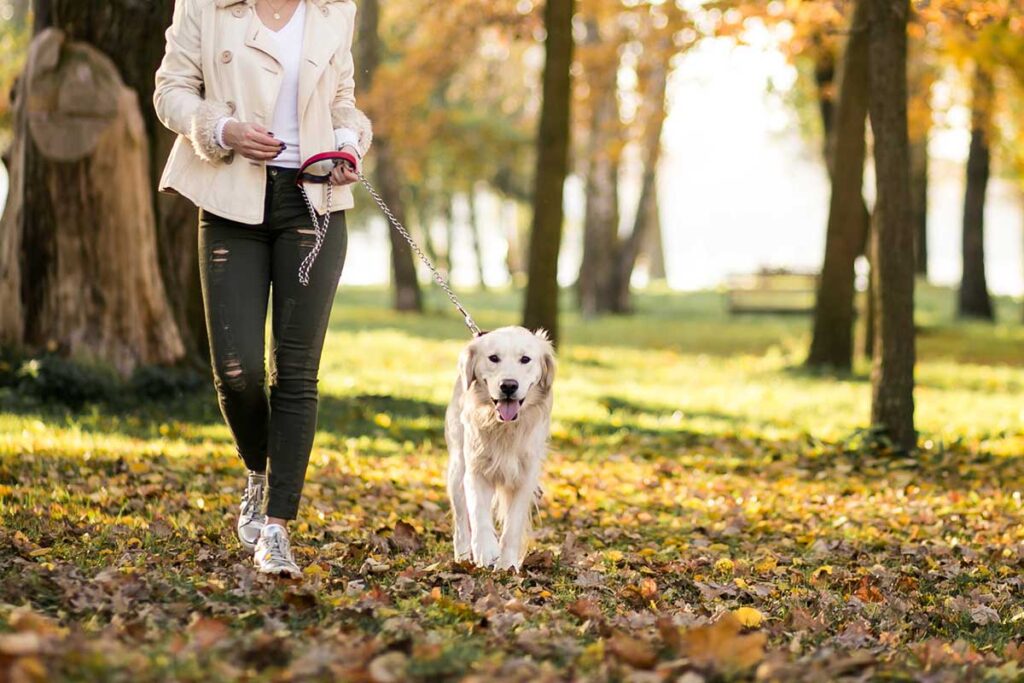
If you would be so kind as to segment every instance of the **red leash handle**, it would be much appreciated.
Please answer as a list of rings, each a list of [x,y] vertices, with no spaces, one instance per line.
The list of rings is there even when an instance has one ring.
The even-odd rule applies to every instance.
[[[350,152],[337,150],[325,152],[314,155],[305,160],[299,169],[297,176],[297,183],[301,184],[303,181],[324,183],[329,180],[331,171],[339,162],[347,164],[353,172],[358,166],[358,158]],[[310,168],[322,164],[325,168],[319,172],[310,172]],[[322,172],[326,168],[326,162],[332,162],[326,172]]]

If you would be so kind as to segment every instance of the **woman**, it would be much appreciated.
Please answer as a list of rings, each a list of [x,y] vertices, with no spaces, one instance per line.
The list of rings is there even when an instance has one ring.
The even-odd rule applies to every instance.
[[[361,160],[373,137],[369,120],[355,107],[352,44],[356,6],[349,0],[176,0],[173,22],[166,34],[166,55],[156,75],[155,108],[162,123],[179,134],[160,182],[160,190],[180,193],[199,207],[199,261],[215,384],[221,409],[248,472],[236,529],[260,572],[301,577],[290,547],[287,524],[296,518],[317,421],[317,374],[331,306],[344,261],[347,242],[345,211],[354,205],[350,184],[357,180],[356,169],[340,165],[332,171],[329,184],[303,183],[309,206],[296,181],[302,160],[324,151],[343,150]],[[266,391],[264,333],[269,299],[273,310],[269,402]],[[307,278],[300,283],[300,263],[315,258]],[[311,212],[317,221],[330,219],[321,243]]]

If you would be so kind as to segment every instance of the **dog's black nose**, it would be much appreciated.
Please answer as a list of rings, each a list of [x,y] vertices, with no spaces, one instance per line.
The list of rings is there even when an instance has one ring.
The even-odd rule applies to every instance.
[[[500,384],[500,389],[503,394],[509,397],[513,396],[517,392],[519,385],[516,380],[503,380]]]

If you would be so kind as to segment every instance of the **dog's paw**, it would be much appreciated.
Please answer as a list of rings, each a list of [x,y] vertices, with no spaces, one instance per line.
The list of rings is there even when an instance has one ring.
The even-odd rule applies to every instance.
[[[500,556],[495,566],[495,569],[500,570],[506,570],[518,573],[520,567],[520,563],[517,557],[510,557]]]
[[[478,540],[472,544],[472,555],[474,563],[480,567],[493,567],[498,561],[500,556],[500,552],[496,537]]]
[[[460,562],[470,560],[472,557],[471,545],[469,539],[456,532],[454,540],[454,556],[456,561]]]

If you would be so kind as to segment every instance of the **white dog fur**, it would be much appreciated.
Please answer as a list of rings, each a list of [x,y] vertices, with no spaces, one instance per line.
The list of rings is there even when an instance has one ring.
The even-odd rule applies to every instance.
[[[519,569],[525,555],[533,507],[549,439],[555,359],[551,343],[543,330],[533,333],[523,327],[504,327],[487,333],[471,341],[459,358],[459,375],[446,416],[446,438],[449,451],[448,489],[453,515],[455,560],[471,560],[478,566]],[[501,537],[497,536],[494,517],[501,523]]]

